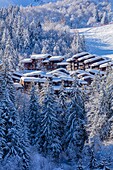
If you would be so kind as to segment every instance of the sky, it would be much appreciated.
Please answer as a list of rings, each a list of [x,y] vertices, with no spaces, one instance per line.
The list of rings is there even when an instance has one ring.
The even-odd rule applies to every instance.
[[[0,7],[5,7],[11,5],[20,5],[27,6],[27,5],[35,3],[35,0],[0,0]]]

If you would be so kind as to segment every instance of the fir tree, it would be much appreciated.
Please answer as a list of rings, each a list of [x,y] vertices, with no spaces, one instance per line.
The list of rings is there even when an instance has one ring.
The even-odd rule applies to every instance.
[[[51,85],[48,84],[48,86],[46,86],[47,89],[45,94],[44,95],[41,107],[41,125],[39,138],[38,142],[40,147],[40,151],[45,155],[47,156],[47,155],[52,157],[54,158],[58,158],[61,150],[61,144],[59,132],[59,119],[57,113],[57,109],[58,111],[55,95],[51,86]]]
[[[36,143],[36,136],[38,125],[38,116],[40,111],[38,103],[38,98],[36,94],[36,91],[35,86],[33,83],[31,91],[31,95],[29,103],[30,103],[29,106],[29,123],[28,121],[29,136],[30,144],[33,145]]]

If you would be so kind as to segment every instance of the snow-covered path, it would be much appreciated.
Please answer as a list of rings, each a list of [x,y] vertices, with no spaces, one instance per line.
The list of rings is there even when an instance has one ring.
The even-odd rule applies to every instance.
[[[109,24],[109,25],[102,26],[90,28],[85,28],[79,29],[79,33],[84,35],[86,40],[87,51],[88,51],[93,54],[97,54],[96,55],[109,57],[113,59],[113,24]]]

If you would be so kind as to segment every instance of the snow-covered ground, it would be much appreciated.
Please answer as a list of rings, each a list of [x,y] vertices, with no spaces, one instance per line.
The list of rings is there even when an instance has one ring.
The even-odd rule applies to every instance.
[[[79,29],[80,34],[83,34],[85,37],[86,41],[87,51],[88,51],[93,54],[97,54],[96,55],[109,57],[113,59],[113,24],[108,24],[110,25],[98,26],[99,27],[85,28]]]

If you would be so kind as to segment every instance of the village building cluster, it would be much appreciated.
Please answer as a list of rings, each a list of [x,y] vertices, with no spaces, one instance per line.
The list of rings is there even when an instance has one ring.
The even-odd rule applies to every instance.
[[[24,87],[25,90],[29,89],[33,81],[36,84],[38,84],[39,88],[43,88],[42,87],[47,80],[49,80],[53,86],[54,89],[57,93],[61,87],[62,81],[64,84],[64,86],[67,91],[71,88],[74,78],[75,74],[77,76],[78,82],[80,86],[85,86],[91,84],[92,80],[94,79],[95,75],[99,74],[103,76],[104,75],[106,70],[109,66],[113,67],[113,61],[109,58],[107,58],[88,53],[89,52],[82,52],[77,54],[72,56],[72,57],[67,59],[66,60],[64,56],[53,56],[49,54],[34,54],[30,56],[30,58],[23,59],[21,62],[21,70],[13,72],[13,73],[12,77],[16,88],[23,87]]]

